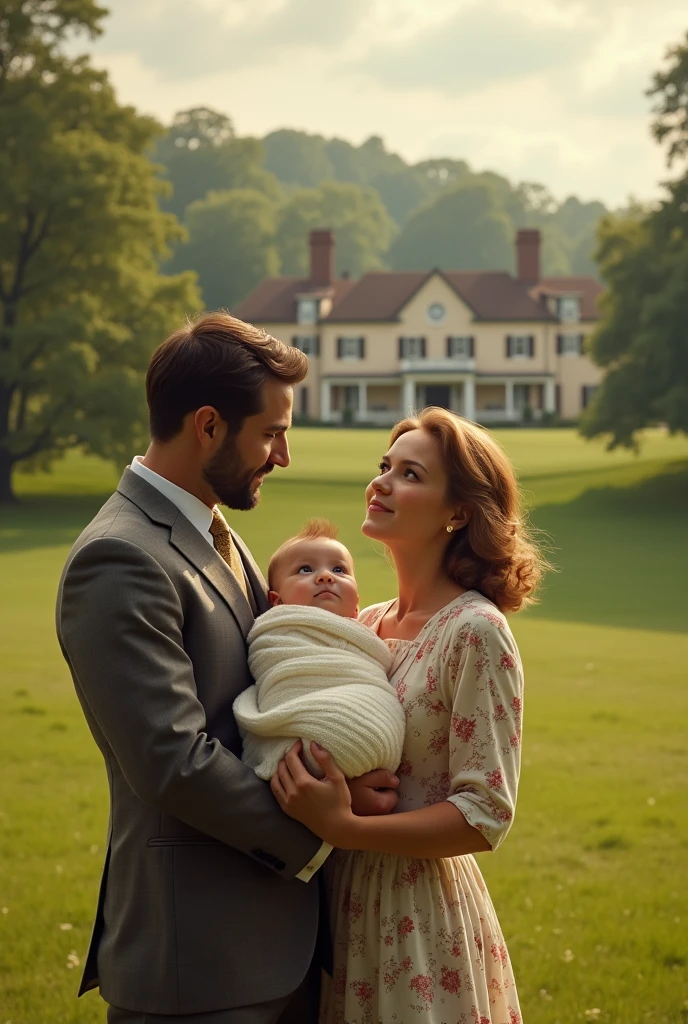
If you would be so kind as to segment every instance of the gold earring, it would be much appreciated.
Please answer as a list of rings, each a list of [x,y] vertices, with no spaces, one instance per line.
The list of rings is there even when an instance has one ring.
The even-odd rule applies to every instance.
[[[452,525],[448,525],[446,528],[446,532],[451,533],[452,533],[454,528],[453,527]]]

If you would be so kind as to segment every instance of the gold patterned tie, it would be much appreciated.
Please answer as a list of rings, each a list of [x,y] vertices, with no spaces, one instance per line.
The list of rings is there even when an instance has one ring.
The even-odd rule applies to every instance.
[[[213,537],[214,547],[229,567],[240,586],[244,595],[248,599],[247,585],[240,556],[234,543],[228,526],[224,518],[217,508],[213,508],[213,520],[208,530]]]

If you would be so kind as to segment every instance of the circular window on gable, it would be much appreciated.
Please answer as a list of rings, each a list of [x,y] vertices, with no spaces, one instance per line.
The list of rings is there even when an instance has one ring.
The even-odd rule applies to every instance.
[[[428,320],[435,324],[440,324],[444,320],[446,312],[444,307],[440,302],[436,302],[429,305],[427,311]]]

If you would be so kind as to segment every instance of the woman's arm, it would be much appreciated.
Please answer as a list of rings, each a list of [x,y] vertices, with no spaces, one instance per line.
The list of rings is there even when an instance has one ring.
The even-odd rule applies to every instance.
[[[357,849],[417,858],[442,858],[491,850],[490,845],[481,833],[470,825],[457,807],[447,800],[422,809],[383,816],[358,817],[352,812],[350,794],[344,777],[331,756],[316,744],[311,744],[311,752],[325,772],[325,779],[319,780],[310,775],[301,761],[298,743],[287,753],[271,783],[272,790],[285,813],[299,821],[330,845],[343,849]]]

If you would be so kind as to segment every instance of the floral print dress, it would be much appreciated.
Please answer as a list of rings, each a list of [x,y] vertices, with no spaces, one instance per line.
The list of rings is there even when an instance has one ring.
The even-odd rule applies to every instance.
[[[473,855],[441,859],[420,859],[361,851],[333,851],[325,866],[334,942],[334,969],[323,995],[320,1024],[521,1024],[519,1004],[509,957],[495,911]],[[397,811],[413,810],[449,799],[495,849],[503,840],[513,820],[520,764],[522,673],[517,647],[503,615],[482,594],[469,590],[433,616],[414,640],[386,640],[394,656],[390,677],[407,716]],[[376,630],[392,601],[363,610],[359,620]]]

